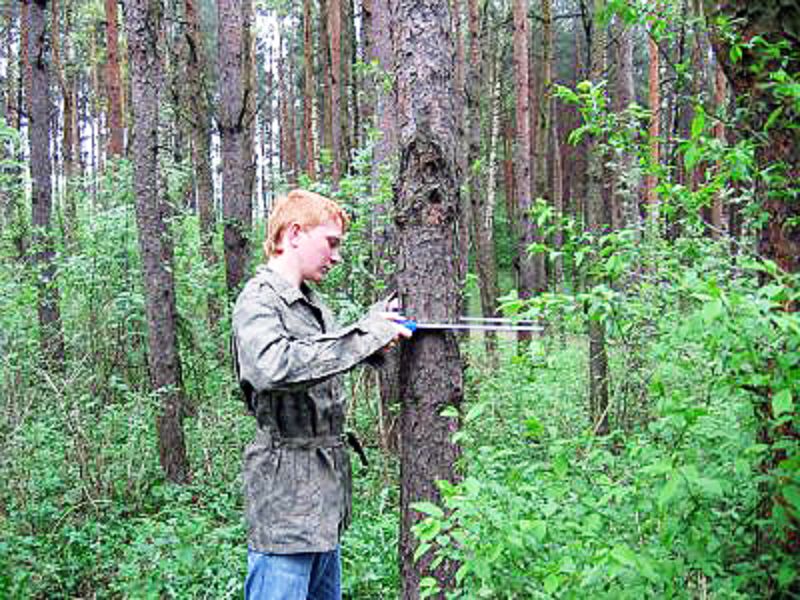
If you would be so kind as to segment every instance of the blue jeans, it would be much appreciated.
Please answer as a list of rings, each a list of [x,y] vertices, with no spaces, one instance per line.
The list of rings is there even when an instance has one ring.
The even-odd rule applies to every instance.
[[[245,600],[341,600],[341,562],[339,548],[329,552],[291,554],[285,555],[264,553],[248,550],[248,572],[245,584]]]

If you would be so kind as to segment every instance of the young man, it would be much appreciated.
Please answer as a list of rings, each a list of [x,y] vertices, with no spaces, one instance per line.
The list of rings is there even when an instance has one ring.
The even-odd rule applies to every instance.
[[[340,261],[339,247],[349,222],[346,214],[335,202],[312,192],[297,189],[276,202],[268,220],[268,234],[264,246],[267,259],[240,294],[233,311],[233,350],[240,385],[257,420],[257,434],[244,453],[245,504],[248,529],[248,572],[245,588],[245,598],[264,600],[337,600],[341,599],[339,542],[351,516],[351,471],[344,427],[345,407],[341,374],[358,364],[380,356],[381,351],[402,338],[410,337],[411,331],[395,322],[404,318],[389,305],[372,311],[349,327],[339,328],[328,308],[306,283],[320,283],[330,268]]]

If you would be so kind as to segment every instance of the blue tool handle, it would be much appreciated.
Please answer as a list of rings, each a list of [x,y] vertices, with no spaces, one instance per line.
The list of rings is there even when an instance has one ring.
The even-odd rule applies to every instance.
[[[418,325],[415,321],[408,319],[400,320],[394,321],[399,324],[413,332],[414,332],[418,329]]]

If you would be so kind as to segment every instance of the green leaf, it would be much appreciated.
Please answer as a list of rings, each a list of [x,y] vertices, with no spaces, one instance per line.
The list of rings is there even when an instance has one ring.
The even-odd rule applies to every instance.
[[[452,406],[453,405],[448,405],[440,412],[440,416],[450,418],[459,418],[459,413],[456,407]]]
[[[800,515],[800,487],[793,485],[788,485],[782,489],[782,494],[797,515]]]
[[[781,106],[772,111],[772,112],[769,116],[764,126],[765,131],[770,129],[774,124],[776,120],[780,117],[783,112],[783,107]]]
[[[444,518],[444,513],[440,507],[430,502],[426,501],[412,503],[411,507],[415,510],[424,514],[440,519]]]
[[[695,145],[690,145],[686,150],[684,154],[684,162],[687,169],[693,169],[698,162],[700,161],[701,157],[701,152],[699,148]]]
[[[779,417],[784,414],[792,414],[794,407],[791,389],[782,389],[773,396],[772,401],[772,409],[775,417]]]
[[[546,593],[551,595],[555,593],[558,588],[560,584],[560,578],[555,574],[552,573],[546,577],[543,583]]]
[[[778,574],[778,584],[781,589],[785,589],[797,578],[797,571],[796,564],[789,562],[785,562],[780,568]]]
[[[557,478],[564,478],[568,471],[569,464],[567,458],[565,454],[559,454],[554,458],[553,463],[553,471]]]
[[[467,413],[465,417],[465,422],[469,423],[481,416],[487,407],[487,403],[481,402],[472,407]]]
[[[431,549],[432,545],[428,542],[422,542],[416,549],[413,556],[413,560],[415,563],[424,555]]]
[[[706,496],[715,497],[721,497],[723,494],[723,489],[719,480],[700,477],[695,482]]]
[[[636,555],[627,545],[617,545],[612,550],[610,554],[612,558],[620,564],[629,567],[636,567],[637,562],[636,559]]]
[[[699,107],[692,121],[691,126],[691,137],[694,139],[698,138],[705,130],[705,115],[704,111]]]
[[[661,509],[662,509],[672,501],[676,496],[680,488],[681,481],[677,473],[674,473],[669,479],[659,493],[658,504]]]

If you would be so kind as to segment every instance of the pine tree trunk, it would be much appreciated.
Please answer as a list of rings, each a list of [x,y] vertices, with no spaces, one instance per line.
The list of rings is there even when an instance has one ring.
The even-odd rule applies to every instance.
[[[224,247],[226,271],[226,284],[229,295],[234,297],[245,277],[249,251],[249,236],[252,218],[252,196],[247,193],[248,170],[250,165],[245,163],[245,129],[248,125],[245,92],[246,88],[244,62],[245,43],[243,17],[242,0],[218,0],[219,53],[219,129],[221,141],[223,170],[222,183],[222,194],[224,225]]]
[[[661,131],[660,124],[661,118],[660,66],[659,46],[652,33],[648,39],[649,58],[648,79],[648,95],[651,114],[649,129],[649,151],[651,168],[655,168],[660,162],[660,145],[659,138]],[[656,189],[657,182],[655,174],[649,173],[645,179],[645,200],[648,213],[648,219],[652,232],[656,234],[659,220],[659,210]]]
[[[608,360],[605,341],[605,324],[590,315],[588,322],[589,348],[589,408],[594,431],[602,435],[607,434],[609,430],[608,414],[609,406],[609,381]],[[590,141],[587,151],[588,161],[586,184],[587,219],[590,231],[596,236],[601,235],[607,230],[608,212],[604,202],[603,189],[603,178],[604,156],[601,149],[602,140],[595,138]],[[591,80],[596,84],[602,80],[606,65],[605,52],[607,38],[601,16],[604,8],[605,0],[594,0],[594,24],[591,47]],[[587,284],[590,289],[595,285],[595,281],[588,279]]]
[[[159,174],[159,107],[163,76],[158,41],[161,28],[161,0],[130,2],[127,8],[126,20],[130,58],[134,128],[132,148],[137,221],[146,295],[146,307],[149,345],[148,360],[152,390],[159,395],[162,409],[157,421],[160,460],[167,479],[175,483],[186,483],[190,478],[190,470],[187,457],[182,422],[187,409],[182,395],[181,364],[178,352],[177,321],[173,267],[173,244],[168,225],[171,211]]]
[[[638,198],[640,187],[640,179],[637,172],[637,157],[633,152],[624,147],[619,158],[619,171],[613,181],[611,223],[614,229],[633,227],[638,230],[639,220]],[[618,42],[617,60],[618,64],[614,106],[617,113],[621,113],[630,107],[635,101],[635,92],[633,70],[633,50],[632,29],[621,19],[617,18],[614,28]]]
[[[338,184],[342,174],[342,161],[341,157],[342,143],[341,98],[341,0],[328,0],[328,41],[330,61],[329,77],[330,99],[329,111],[331,122],[331,150],[332,170],[331,175],[333,188],[338,189]]]
[[[241,152],[241,163],[244,170],[243,192],[242,203],[246,205],[241,211],[246,217],[248,230],[252,224],[252,216],[254,189],[256,178],[255,141],[257,100],[255,47],[253,29],[255,18],[253,0],[242,0],[242,49],[243,115],[243,130]]]
[[[196,203],[199,219],[200,252],[209,272],[214,273],[219,260],[213,243],[216,230],[216,217],[211,160],[211,108],[208,102],[208,59],[202,33],[200,17],[196,0],[185,0],[185,10],[187,26],[188,53],[186,57],[187,84],[189,88],[187,98],[191,112],[190,119],[190,133],[192,141],[192,163],[194,167]],[[212,290],[208,295],[207,303],[208,313],[207,319],[210,326],[215,327],[222,317],[222,306]]]
[[[457,259],[458,245],[455,235],[461,205],[456,150],[456,104],[454,86],[455,48],[451,33],[448,3],[435,0],[393,0],[396,56],[404,58],[396,65],[396,78],[401,160],[395,195],[395,219],[398,237],[398,290],[402,304],[408,313],[419,319],[453,319],[460,315],[461,298]],[[402,348],[400,386],[402,413],[401,500],[400,559],[404,600],[419,599],[419,584],[422,577],[431,575],[446,589],[451,583],[457,566],[446,560],[434,568],[428,555],[414,563],[415,544],[410,528],[423,516],[411,507],[415,502],[440,499],[435,481],[455,479],[454,465],[460,451],[450,440],[457,427],[455,420],[441,417],[444,406],[460,407],[463,399],[463,365],[456,338],[452,333],[418,333]]]
[[[467,185],[474,254],[482,312],[485,317],[496,317],[496,305],[498,296],[493,233],[493,211],[488,196],[488,189],[483,189],[484,169],[481,165],[482,151],[482,98],[489,87],[491,92],[487,105],[490,113],[490,135],[494,135],[495,83],[496,74],[493,66],[489,86],[484,86],[484,55],[488,54],[488,61],[494,62],[492,55],[484,52],[488,27],[481,24],[478,0],[469,0],[468,9],[469,51],[466,93],[467,97]],[[496,364],[496,335],[492,332],[486,332],[484,339],[487,355],[491,364]],[[486,168],[494,169],[491,159]],[[490,146],[496,138],[491,137]]]
[[[105,0],[106,34],[106,56],[105,79],[108,102],[108,126],[110,133],[108,148],[109,156],[122,156],[124,152],[124,138],[122,100],[122,87],[120,71],[120,63],[118,37],[118,19],[117,0]]]
[[[5,34],[3,38],[4,55],[7,61],[7,67],[2,100],[3,116],[8,127],[15,130],[20,129],[19,108],[19,96],[22,88],[21,79],[25,69],[21,67],[21,52],[26,49],[15,44],[15,31],[21,32],[22,26],[19,21],[20,13],[20,4],[16,2],[8,2],[5,6]],[[24,253],[24,243],[21,201],[23,193],[21,171],[19,165],[21,161],[20,148],[9,149],[5,143],[0,148],[0,160],[8,159],[10,162],[0,168],[6,182],[0,189],[0,221],[3,230],[10,227],[11,233],[10,237],[17,253],[17,257],[21,259]]]
[[[29,24],[28,53],[30,59],[28,97],[29,115],[30,161],[33,240],[33,263],[36,269],[38,285],[38,312],[42,352],[46,363],[51,368],[61,370],[64,366],[65,352],[59,304],[60,298],[56,280],[55,255],[52,215],[53,209],[50,144],[50,118],[52,107],[50,92],[50,57],[47,50],[46,31],[46,2],[27,0]]]
[[[382,83],[386,74],[394,72],[394,56],[391,37],[392,23],[388,0],[369,0],[363,3],[365,56],[369,62],[377,62],[380,70],[372,85],[374,109],[370,109],[370,102],[364,103],[368,110],[362,111],[365,118],[374,111],[374,126],[378,129],[380,138],[376,140],[372,163],[371,188],[376,199],[384,192],[386,177],[394,177],[397,166],[398,142],[396,109],[393,95]],[[378,372],[380,428],[382,446],[387,453],[399,450],[396,404],[399,396],[399,353],[393,352],[386,355],[386,364]],[[393,224],[387,216],[390,207],[383,202],[375,202],[370,225],[372,236],[372,260],[375,267],[375,277],[384,282],[392,276],[386,272],[386,266],[393,262],[395,250],[395,232]],[[395,287],[391,279],[386,285],[391,289]]]
[[[516,122],[514,154],[515,183],[517,215],[519,221],[518,258],[518,285],[520,298],[529,298],[536,293],[542,283],[541,274],[537,268],[537,259],[527,250],[537,239],[536,227],[530,216],[530,211],[533,206],[532,193],[531,163],[532,154],[530,124],[531,124],[529,68],[529,44],[528,0],[513,0],[513,55],[516,109]],[[531,339],[530,333],[520,333],[517,337],[522,341]]]
[[[304,29],[304,91],[303,102],[304,112],[303,135],[305,162],[305,171],[311,182],[316,179],[314,136],[313,107],[315,96],[314,91],[316,87],[314,79],[314,59],[312,9],[312,0],[304,0],[304,15],[303,19]]]

